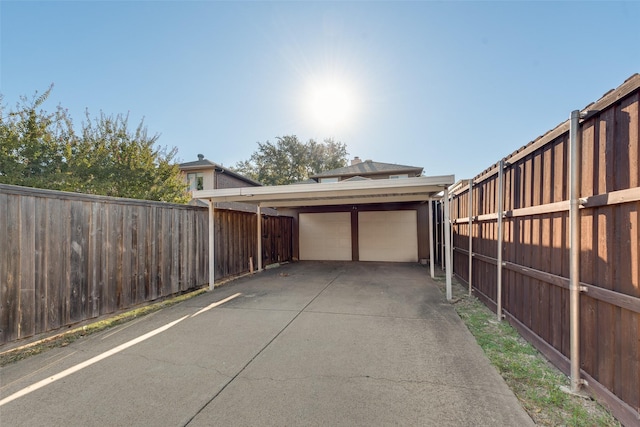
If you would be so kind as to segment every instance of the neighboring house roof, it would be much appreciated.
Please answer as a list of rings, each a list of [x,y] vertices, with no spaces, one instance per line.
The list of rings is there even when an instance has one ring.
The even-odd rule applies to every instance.
[[[303,181],[295,182],[290,185],[307,184],[317,184],[317,181],[314,180],[309,178]]]
[[[362,177],[362,176],[357,175],[352,177],[341,181],[341,182],[345,182],[362,181],[371,180],[371,178]]]
[[[348,166],[318,173],[310,177],[313,178],[340,177],[360,176],[386,174],[407,174],[410,176],[420,176],[424,168],[418,167],[385,163],[367,160],[362,162]]]
[[[191,171],[211,169],[215,169],[216,172],[221,173],[228,174],[234,177],[244,181],[253,186],[262,186],[262,184],[258,182],[240,174],[230,169],[211,161],[207,160],[203,156],[199,155],[199,160],[190,162],[181,163],[178,165],[180,169],[185,172]]]

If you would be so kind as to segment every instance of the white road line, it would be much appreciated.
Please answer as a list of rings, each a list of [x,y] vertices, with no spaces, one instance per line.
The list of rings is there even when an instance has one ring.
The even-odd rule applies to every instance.
[[[172,327],[178,323],[188,318],[194,317],[200,314],[225,303],[243,294],[237,292],[236,294],[217,302],[211,304],[192,315],[188,315],[174,321],[134,339],[81,363],[52,376],[31,385],[1,400],[0,401],[0,407],[12,401],[48,385],[56,381],[81,370],[104,359],[120,352],[130,347],[146,340]]]
[[[28,394],[52,383],[100,361],[148,339],[172,327],[190,316],[185,316],[145,334],[139,337],[118,346],[110,350],[72,367],[50,377],[40,381],[25,388],[1,400],[0,401],[0,407],[12,401]]]
[[[242,295],[241,293],[237,293],[233,295],[217,302],[213,303],[206,307],[200,310],[194,314],[189,317],[194,317],[213,308],[214,308],[227,302],[238,297],[238,296]]]

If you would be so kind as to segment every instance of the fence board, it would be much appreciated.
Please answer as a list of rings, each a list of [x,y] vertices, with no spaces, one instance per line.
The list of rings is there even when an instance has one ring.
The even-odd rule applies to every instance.
[[[9,330],[9,308],[10,298],[8,282],[9,268],[9,256],[0,256],[0,278],[4,278],[0,285],[0,342],[4,342],[8,340]],[[9,196],[5,194],[0,193],[0,235],[5,237],[6,242],[9,243],[8,226],[8,214]]]
[[[19,290],[18,323],[18,337],[31,336],[35,328],[34,320],[35,296],[35,277],[34,273],[35,265],[35,257],[23,257],[19,260],[20,268],[20,277],[16,284]],[[21,252],[35,253],[35,221],[34,210],[35,204],[32,198],[21,197],[20,200],[20,240],[19,244]]]
[[[69,300],[69,318],[71,322],[77,322],[86,318],[86,309],[85,304],[87,297],[87,280],[86,273],[87,241],[88,229],[87,231],[88,219],[83,202],[75,201],[70,201],[70,245],[71,249],[70,254],[70,291],[68,296]]]
[[[47,314],[47,285],[48,281],[47,270],[47,262],[48,252],[46,248],[47,234],[48,199],[36,199],[34,209],[36,234],[34,243],[35,249],[35,260],[34,271],[35,287],[34,314],[35,330],[46,330],[48,317]],[[1,271],[0,272],[0,277],[4,277]]]
[[[95,202],[91,204],[91,232],[90,237],[91,243],[90,247],[91,251],[90,259],[92,260],[91,265],[90,303],[89,308],[90,318],[97,318],[101,313],[101,306],[102,302],[101,293],[101,288],[105,282],[104,273],[105,269],[103,252],[105,239],[103,218],[104,208],[99,204]]]

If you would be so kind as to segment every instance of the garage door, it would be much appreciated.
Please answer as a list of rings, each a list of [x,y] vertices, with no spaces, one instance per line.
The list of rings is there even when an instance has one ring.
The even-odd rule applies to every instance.
[[[417,221],[417,211],[413,210],[398,211],[359,212],[358,218],[359,260],[364,261],[418,262]]]
[[[351,237],[351,216],[350,212],[338,212],[336,213],[301,213],[299,216],[299,255],[301,260],[352,260]]]

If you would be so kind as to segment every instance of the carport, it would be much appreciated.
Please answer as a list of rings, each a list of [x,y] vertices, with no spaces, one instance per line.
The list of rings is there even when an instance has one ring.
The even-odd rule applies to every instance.
[[[195,191],[192,197],[208,201],[209,211],[209,259],[210,289],[214,289],[215,273],[214,233],[215,227],[214,220],[215,202],[237,202],[253,204],[257,206],[257,232],[256,239],[257,253],[261,255],[261,208],[302,208],[326,206],[403,204],[401,203],[428,203],[428,220],[429,260],[431,277],[434,277],[433,202],[437,200],[444,200],[444,230],[446,285],[447,299],[451,299],[451,251],[448,189],[455,181],[454,175],[441,176],[337,182],[338,183],[299,184],[257,187],[248,187]],[[381,222],[391,220],[400,223],[405,217],[378,216],[367,223],[369,228],[376,229]],[[257,262],[257,271],[262,270],[262,260],[259,255]]]

